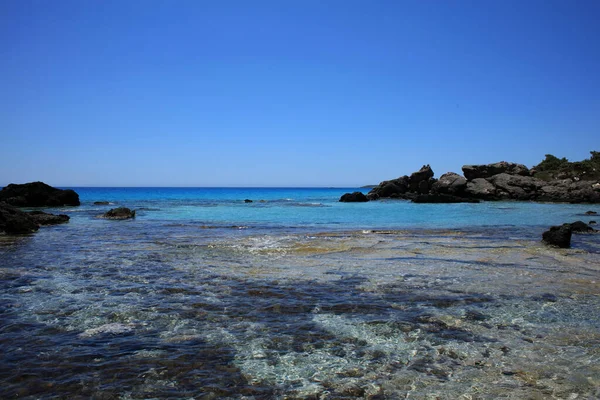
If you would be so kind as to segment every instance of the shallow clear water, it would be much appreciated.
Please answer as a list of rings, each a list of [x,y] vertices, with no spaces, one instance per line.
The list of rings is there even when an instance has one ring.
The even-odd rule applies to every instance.
[[[83,203],[80,207],[50,210],[71,215],[69,224],[43,228],[34,235],[0,238],[0,393],[2,398],[301,398],[584,399],[600,397],[600,235],[574,235],[572,250],[551,249],[539,243],[541,232],[551,224],[594,219],[581,214],[596,206],[520,203],[417,205],[401,201],[346,204],[336,202],[345,189],[77,189]],[[118,204],[138,209],[135,221],[106,221],[95,217]],[[115,204],[99,207],[91,203],[103,199]]]

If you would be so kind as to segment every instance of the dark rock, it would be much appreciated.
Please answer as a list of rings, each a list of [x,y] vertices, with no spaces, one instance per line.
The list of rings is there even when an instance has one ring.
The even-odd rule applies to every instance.
[[[497,196],[518,200],[530,200],[535,199],[537,190],[542,187],[544,183],[532,177],[516,175],[512,175],[505,173],[501,173],[486,179],[495,186]]]
[[[563,224],[565,225],[555,226],[551,227],[549,230],[543,233],[543,241],[547,244],[558,247],[563,248],[569,248],[571,240],[572,233],[572,229],[570,224]]]
[[[577,221],[575,222],[570,224],[573,233],[587,233],[596,232],[596,230],[584,222],[582,221]]]
[[[52,225],[64,223],[68,222],[70,219],[70,217],[64,214],[56,215],[39,211],[33,211],[28,213],[31,218],[39,225]]]
[[[368,199],[375,200],[381,198],[399,198],[407,192],[409,188],[408,180],[408,176],[405,175],[396,179],[388,181],[384,181],[370,191],[367,195]]]
[[[97,205],[108,205],[111,203],[107,201],[96,201],[92,204]]]
[[[418,185],[418,193],[421,194],[425,194],[429,192],[429,182],[424,180],[422,181],[420,181]]]
[[[585,215],[597,215],[597,212],[595,211],[587,211],[586,210]]]
[[[0,191],[0,200],[17,207],[33,207],[56,206],[75,206],[80,205],[79,197],[77,193],[70,189],[66,190],[58,189],[50,186],[42,182],[34,182],[23,184],[9,184]]]
[[[597,222],[593,220],[592,219],[589,223],[589,225],[593,225],[597,224]]]
[[[131,210],[128,208],[124,207],[120,207],[118,208],[112,209],[107,212],[100,217],[102,218],[114,220],[121,220],[133,218],[135,217],[135,210]]]
[[[432,191],[436,193],[448,194],[452,194],[461,193],[466,189],[467,184],[467,180],[462,176],[453,172],[449,172],[442,175],[439,180],[432,185]]]
[[[481,178],[476,178],[471,181],[467,182],[465,190],[466,195],[476,198],[486,200],[496,200],[496,187],[485,179]]]
[[[424,165],[420,170],[411,174],[409,178],[409,184],[417,184],[417,185],[422,181],[427,181],[434,176],[434,173],[429,165]]]
[[[452,195],[437,193],[439,194],[424,194],[416,196],[412,201],[416,203],[462,203],[466,202],[471,203],[479,203],[479,199],[461,197]]]
[[[38,225],[30,215],[4,202],[0,202],[0,232],[4,232],[6,234],[23,234],[35,232],[39,229]]]
[[[246,199],[243,201],[246,203],[252,203],[253,201],[254,200]]]
[[[358,192],[348,193],[342,195],[339,201],[342,202],[366,202],[370,200],[361,192],[356,191]]]
[[[478,178],[488,178],[494,175],[505,173],[511,175],[530,176],[530,171],[525,165],[503,161],[497,163],[482,165],[464,165],[462,168],[464,176],[468,181]]]

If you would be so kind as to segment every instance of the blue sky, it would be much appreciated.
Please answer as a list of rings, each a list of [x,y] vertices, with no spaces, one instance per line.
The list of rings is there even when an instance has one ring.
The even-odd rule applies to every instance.
[[[370,184],[413,172],[429,162],[438,177],[446,171],[460,172],[462,164],[513,161],[532,166],[549,153],[575,160],[589,157],[589,151],[600,149],[600,1],[352,1],[154,1],[47,1],[5,0],[0,3],[0,185],[40,180],[56,186],[349,186]]]

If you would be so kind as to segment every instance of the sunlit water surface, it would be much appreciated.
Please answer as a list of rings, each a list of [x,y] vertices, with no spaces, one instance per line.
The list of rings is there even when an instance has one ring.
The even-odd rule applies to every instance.
[[[600,234],[575,235],[572,250],[551,249],[540,243],[541,233],[551,224],[594,219],[583,214],[595,206],[519,203],[420,205],[397,201],[345,204],[336,201],[347,189],[80,189],[81,207],[50,210],[71,215],[69,224],[42,228],[37,234],[17,237],[0,237],[0,398],[140,399],[167,398],[326,399],[356,398],[467,399],[592,399],[600,396]],[[138,209],[135,221],[108,221],[95,217],[118,204]],[[105,207],[92,204],[100,199],[114,203]]]

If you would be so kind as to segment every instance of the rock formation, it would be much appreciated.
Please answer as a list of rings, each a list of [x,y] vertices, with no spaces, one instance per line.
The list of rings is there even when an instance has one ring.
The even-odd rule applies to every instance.
[[[421,203],[432,202],[438,203],[473,202],[480,200],[492,201],[505,200],[582,203],[600,203],[600,182],[594,180],[596,169],[600,169],[598,152],[592,152],[592,158],[578,163],[561,163],[563,169],[570,168],[563,174],[551,172],[544,162],[530,170],[524,165],[505,161],[483,165],[466,165],[462,168],[464,176],[451,172],[442,175],[437,181],[430,166],[426,165],[413,174],[382,182],[371,190],[367,195],[368,200],[389,199],[403,199]],[[540,179],[559,175],[562,179]],[[577,175],[576,171],[584,171]],[[544,172],[540,176],[540,169]]]
[[[24,184],[9,184],[0,191],[0,201],[3,201],[10,205],[18,207],[33,207],[76,206],[80,205],[79,196],[74,190],[64,190],[52,187],[42,182],[32,182]]]

